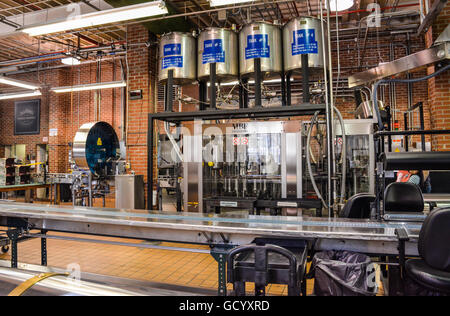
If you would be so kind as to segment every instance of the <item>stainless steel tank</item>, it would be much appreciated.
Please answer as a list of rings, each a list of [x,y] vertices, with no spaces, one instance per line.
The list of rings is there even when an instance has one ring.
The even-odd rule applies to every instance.
[[[258,22],[244,26],[240,32],[239,37],[239,42],[240,46],[239,50],[240,70],[241,77],[246,77],[251,76],[254,72],[254,58],[261,58],[261,68],[265,79],[276,77],[282,72],[282,53],[281,46],[282,44],[281,31],[279,27],[270,23]]]
[[[94,175],[101,176],[111,174],[113,162],[120,158],[120,143],[113,127],[109,124],[105,122],[95,122],[91,123],[87,123],[81,126],[75,135],[73,143],[73,158],[77,166],[82,169],[89,169]]]
[[[182,85],[194,82],[196,79],[196,39],[189,33],[184,33],[174,32],[162,36],[159,48],[159,82],[167,82],[169,70],[173,70],[174,84]]]
[[[237,42],[238,38],[236,32],[226,29],[215,27],[209,27],[201,32],[198,38],[197,59],[198,61],[197,66],[198,80],[207,80],[209,77],[211,63],[216,63],[216,70],[217,80],[222,82],[236,79],[238,75],[238,57]]]
[[[298,17],[293,19],[284,26],[283,31],[284,59],[285,72],[302,70],[302,54],[308,54],[308,62],[309,66],[312,70],[317,69],[323,69],[325,64],[323,58],[323,53],[324,49],[327,49],[327,34],[325,31],[325,46],[322,40],[322,32],[320,19],[312,17]],[[326,29],[327,25],[324,21],[324,30]]]

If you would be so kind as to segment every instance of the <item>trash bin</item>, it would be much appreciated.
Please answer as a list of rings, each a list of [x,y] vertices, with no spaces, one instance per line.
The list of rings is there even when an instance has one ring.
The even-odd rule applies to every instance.
[[[368,256],[362,254],[345,251],[328,251],[317,253],[314,258],[312,263],[311,272],[315,279],[314,284],[314,294],[318,296],[373,296],[377,294],[378,290],[376,279],[376,272],[375,267]]]

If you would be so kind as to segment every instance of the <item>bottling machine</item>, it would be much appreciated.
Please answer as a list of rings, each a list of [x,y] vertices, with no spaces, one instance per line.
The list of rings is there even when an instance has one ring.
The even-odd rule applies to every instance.
[[[322,20],[310,17],[299,17],[282,26],[265,22],[254,22],[244,26],[239,30],[210,27],[201,31],[199,35],[184,33],[169,33],[161,37],[159,52],[159,81],[165,84],[165,112],[171,114],[175,97],[172,93],[172,85],[184,85],[199,80],[199,112],[178,120],[168,116],[164,120],[164,131],[158,136],[158,176],[157,191],[164,189],[177,191],[178,211],[219,212],[223,209],[244,209],[252,213],[267,210],[272,214],[300,214],[303,209],[309,208],[316,209],[316,214],[321,215],[321,204],[314,193],[307,192],[307,175],[304,163],[306,144],[306,134],[302,129],[302,115],[325,114],[324,104],[312,104],[310,97],[309,72],[319,73],[326,68],[325,55],[327,43]],[[217,99],[226,103],[228,99],[219,97],[221,84],[236,80],[239,88],[239,110],[248,109],[248,114],[242,116],[243,120],[237,120],[230,114],[217,111]],[[291,106],[291,79],[294,74],[302,74],[304,97],[302,106]],[[279,113],[261,112],[264,97],[280,98],[282,104],[291,108],[281,108]],[[280,81],[281,95],[265,96],[264,81],[273,80]],[[248,119],[257,116],[249,108],[251,104],[257,113],[265,118],[290,117],[290,120],[260,121]],[[215,111],[216,119],[224,119],[229,116],[232,120],[219,122],[197,121],[201,112],[206,120],[210,119],[209,111]],[[153,171],[149,171],[150,181],[149,186],[153,187]],[[174,129],[183,131],[178,135],[171,135]],[[149,194],[150,204],[153,208],[153,194]],[[329,168],[325,167],[322,172],[327,173]],[[161,119],[161,115],[156,115],[155,120]]]
[[[281,201],[288,198],[301,199],[301,181],[296,180],[301,178],[297,156],[300,155],[300,125],[298,121],[283,121],[253,122],[255,121],[224,124],[204,124],[198,123],[194,130],[201,130],[201,135],[183,135],[183,149],[189,148],[183,164],[183,176],[184,206],[186,210],[201,211],[217,210],[222,207],[247,208],[252,212],[259,207],[258,200]],[[196,161],[194,153],[201,153],[201,159]],[[275,208],[281,208],[283,204],[277,204]],[[200,142],[195,140],[201,138]],[[297,207],[295,203],[292,207]]]

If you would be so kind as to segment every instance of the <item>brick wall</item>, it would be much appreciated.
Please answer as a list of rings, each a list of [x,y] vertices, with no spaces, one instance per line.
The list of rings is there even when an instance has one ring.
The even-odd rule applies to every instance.
[[[49,113],[50,95],[47,88],[42,89],[42,96],[38,98],[34,97],[30,98],[22,99],[21,100],[41,99],[40,110],[40,135],[22,135],[14,136],[14,108],[15,100],[6,100],[0,101],[0,118],[1,122],[0,137],[1,156],[4,156],[4,145],[22,144],[26,145],[27,154],[31,156],[36,156],[36,145],[46,143],[44,137],[48,138],[49,122]],[[26,80],[32,82],[44,82],[50,85],[57,82],[56,77],[49,72],[37,74],[37,73],[19,75],[14,77],[20,80]]]
[[[431,127],[434,129],[450,129],[450,71],[448,71],[432,79],[428,80],[428,84],[431,118]],[[446,6],[438,17],[435,22],[426,35],[426,43],[428,47],[431,46],[436,39],[450,22],[450,1],[446,5]],[[446,151],[450,151],[450,135],[433,136],[433,145],[437,150]],[[434,66],[427,68],[428,74],[434,73],[437,68]]]
[[[142,44],[156,40],[142,25],[133,25],[128,27],[127,32],[127,42],[129,46],[127,57],[129,69],[128,78],[129,86],[129,90],[142,90],[142,100],[129,100],[128,106],[127,129],[127,157],[133,171],[137,174],[144,175],[145,182],[147,179],[147,143],[148,121],[148,113],[155,113],[156,95],[156,82],[157,66],[156,47],[152,46],[149,47]],[[154,170],[156,170],[156,161],[154,161]]]
[[[96,91],[91,91],[57,94],[48,90],[52,87],[76,85],[97,82],[97,63],[90,63],[81,66],[62,68],[16,75],[13,78],[39,83],[43,86],[41,100],[40,135],[14,136],[14,106],[15,100],[8,100],[0,101],[0,116],[3,126],[0,132],[0,146],[3,152],[4,145],[25,144],[27,153],[32,157],[36,155],[36,148],[38,144],[48,144],[49,156],[49,172],[68,172],[69,166],[69,154],[70,148],[69,143],[71,143],[77,130],[82,124],[94,121],[95,119],[108,122],[114,127],[120,138],[120,132],[122,127],[121,118],[121,88],[101,90],[100,115],[96,117],[94,109]],[[101,63],[101,82],[121,80],[121,72],[119,60],[106,60]],[[57,136],[49,136],[49,129],[58,129]]]

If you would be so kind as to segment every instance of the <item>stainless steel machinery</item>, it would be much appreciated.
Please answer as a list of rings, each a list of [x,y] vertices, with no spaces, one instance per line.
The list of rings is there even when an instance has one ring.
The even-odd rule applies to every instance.
[[[307,206],[299,207],[298,200],[306,201],[311,200],[318,201],[318,196],[312,189],[306,162],[307,153],[313,156],[312,163],[313,176],[318,185],[321,195],[326,196],[327,167],[326,129],[324,120],[318,123],[318,128],[313,138],[318,140],[307,146],[307,132],[309,128],[309,121],[236,121],[232,123],[213,124],[199,121],[187,124],[182,129],[182,137],[178,143],[182,152],[182,179],[183,203],[185,211],[202,212],[218,211],[219,208],[233,208],[253,212],[271,208],[283,214],[300,214],[302,209],[317,209],[322,207],[319,202],[319,206]],[[354,194],[363,192],[374,193],[375,165],[373,133],[373,120],[345,120],[346,156],[342,155],[344,143],[340,124],[336,124],[334,144],[336,158],[338,162],[337,182],[340,186],[344,178],[346,188],[342,200],[344,201]],[[165,160],[177,158],[171,144],[167,142],[167,147],[158,157]],[[173,161],[173,165],[179,164],[180,160]],[[158,178],[164,186],[164,178]],[[277,201],[271,204],[267,201]]]
[[[198,39],[197,59],[198,79],[201,80],[208,80],[210,76],[210,70],[211,64],[216,64],[216,77],[219,82],[225,82],[231,80],[235,80],[238,76],[238,35],[232,30],[213,27],[209,27],[201,32]]]
[[[121,157],[119,140],[112,126],[105,122],[95,122],[82,125],[77,132],[74,138],[72,156],[75,164],[74,169],[70,177],[72,180],[72,197],[74,205],[85,205],[92,206],[92,200],[95,198],[102,198],[105,205],[105,196],[110,193],[110,187],[114,179],[114,175],[119,173]]]
[[[143,175],[116,175],[115,178],[115,202],[116,208],[121,209],[145,209],[144,192],[144,180]]]
[[[344,195],[341,199],[342,190],[338,198],[345,201],[356,193],[375,193],[375,160],[374,129],[374,120],[370,119],[353,119],[351,120],[344,120],[345,136],[345,142],[344,142],[341,125],[336,123],[334,127],[335,133],[335,137],[333,141],[334,152],[337,163],[337,182],[340,187],[345,180],[345,188]],[[302,196],[306,197],[315,195],[313,188],[311,176],[308,172],[308,167],[306,155],[310,155],[310,159],[312,175],[322,196],[324,196],[326,191],[327,169],[326,162],[327,152],[325,144],[326,142],[326,130],[325,121],[319,121],[313,130],[310,144],[307,144],[307,137],[305,136],[310,127],[310,121],[303,122],[302,153],[301,173],[303,176]],[[344,144],[345,144],[346,155],[343,156]]]
[[[281,30],[279,26],[263,22],[258,22],[247,25],[243,27],[239,34],[239,39],[240,49],[239,53],[240,71],[240,75],[243,77],[250,77],[255,71],[254,59],[261,59],[261,70],[264,79],[275,77],[279,77],[283,70],[282,65],[282,52],[281,48],[282,42]]]
[[[196,39],[189,33],[184,33],[174,32],[162,36],[159,48],[159,82],[167,82],[169,79],[169,73],[173,73],[173,83],[182,85],[194,82],[196,79]]]
[[[301,121],[275,121],[259,122],[251,121],[216,125],[197,122],[183,134],[183,148],[184,152],[183,175],[184,210],[201,212],[210,211],[212,207],[228,207],[248,210],[252,212],[259,208],[273,208],[278,209],[299,208],[295,201],[302,198],[301,150]],[[272,205],[265,204],[261,201],[275,201],[279,202]],[[290,204],[286,200],[292,200]]]
[[[87,123],[81,126],[74,137],[73,146],[73,158],[77,167],[85,170],[89,170],[96,176],[104,176],[112,174],[113,172],[114,163],[120,159],[120,146],[118,138],[112,126],[105,122],[94,122],[92,123]]]
[[[370,119],[356,119],[354,120],[345,120],[345,130],[347,146],[346,145],[347,155],[347,190],[348,198],[357,193],[370,193],[375,194],[375,156],[374,133],[374,120]],[[343,135],[339,124],[335,125],[335,132],[338,137]],[[342,142],[338,141],[337,145],[338,149],[336,153],[340,153]]]
[[[283,29],[284,64],[285,72],[296,71],[301,71],[303,66],[302,59],[302,55],[307,54],[308,56],[308,65],[311,70],[323,69],[325,65],[323,56],[326,49],[327,44],[322,42],[322,31],[320,19],[312,17],[299,17],[292,20],[285,25]],[[326,32],[325,33],[325,40],[327,39]]]

